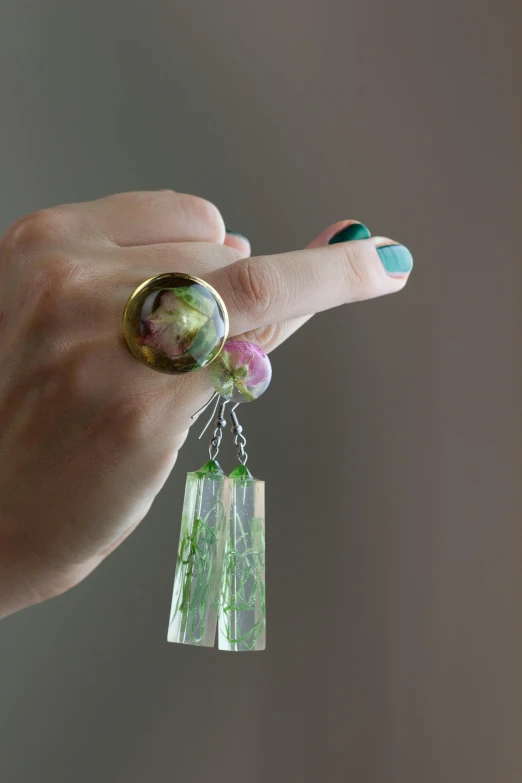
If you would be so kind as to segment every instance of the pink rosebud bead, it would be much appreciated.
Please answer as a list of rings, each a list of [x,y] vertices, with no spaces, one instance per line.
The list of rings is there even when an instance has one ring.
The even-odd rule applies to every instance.
[[[221,396],[234,402],[254,401],[266,390],[270,382],[272,372],[269,358],[259,346],[250,342],[238,340],[233,340],[226,343],[221,352],[210,366],[211,379],[215,389]]]

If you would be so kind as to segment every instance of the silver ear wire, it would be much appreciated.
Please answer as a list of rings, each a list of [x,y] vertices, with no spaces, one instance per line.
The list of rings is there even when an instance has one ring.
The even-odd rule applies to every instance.
[[[245,437],[242,432],[243,428],[239,422],[235,411],[240,403],[236,403],[230,412],[230,417],[232,421],[232,430],[234,437],[234,441],[237,451],[237,456],[240,464],[244,466],[246,464],[248,457],[245,447],[247,442]]]
[[[209,407],[209,406],[216,397],[216,396],[220,396],[219,395],[217,391],[212,394],[212,395],[206,403],[191,416],[191,419],[194,420]]]
[[[220,446],[223,435],[223,430],[226,425],[226,421],[224,417],[225,408],[228,403],[228,399],[224,399],[220,405],[215,423],[215,427],[214,432],[209,444],[209,456],[211,460],[215,460],[219,451]],[[217,407],[217,403],[214,412],[214,414]],[[218,398],[218,404],[220,398]]]
[[[204,411],[208,407],[215,397],[217,397],[216,402],[211,415],[208,420],[204,428],[200,434],[198,439],[201,439],[213,420],[215,416],[220,400],[220,396],[217,392],[216,393],[205,406],[203,409]]]

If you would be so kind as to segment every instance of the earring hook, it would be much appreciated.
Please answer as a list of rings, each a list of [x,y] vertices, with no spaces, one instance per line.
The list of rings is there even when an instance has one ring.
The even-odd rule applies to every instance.
[[[191,419],[194,420],[203,412],[205,411],[215,398],[219,395],[217,391],[215,391],[206,403],[191,416]]]
[[[209,444],[209,456],[211,460],[215,460],[219,451],[220,446],[223,435],[223,429],[226,423],[224,416],[226,405],[228,404],[228,400],[224,399],[220,406],[215,423],[215,427],[214,432]],[[214,414],[217,407],[217,403],[214,412]]]
[[[246,438],[243,434],[243,429],[239,421],[235,412],[236,409],[240,403],[239,402],[234,405],[230,411],[230,416],[232,423],[232,430],[234,437],[234,441],[237,451],[237,456],[240,463],[243,467],[246,463],[248,458],[248,454],[245,450],[246,442],[247,444]]]

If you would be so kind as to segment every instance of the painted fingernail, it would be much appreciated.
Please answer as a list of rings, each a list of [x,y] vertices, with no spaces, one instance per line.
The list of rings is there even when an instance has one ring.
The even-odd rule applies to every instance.
[[[377,247],[377,251],[387,273],[391,275],[398,275],[407,274],[412,271],[413,263],[413,259],[411,253],[406,247],[399,244],[392,244],[383,246]]]
[[[356,240],[361,240],[370,238],[371,234],[368,228],[363,223],[351,223],[336,234],[330,239],[328,244],[333,244]]]
[[[225,227],[226,233],[244,239],[248,241],[246,237],[242,234],[233,230],[232,230],[227,227]]]

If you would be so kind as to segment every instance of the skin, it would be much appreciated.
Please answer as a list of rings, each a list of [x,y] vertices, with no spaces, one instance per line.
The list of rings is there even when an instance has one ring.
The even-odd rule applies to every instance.
[[[59,594],[80,582],[133,531],[146,514],[173,467],[187,435],[193,413],[208,399],[212,390],[207,369],[185,376],[164,376],[135,361],[121,337],[121,315],[128,296],[143,280],[164,272],[181,271],[206,279],[221,293],[230,315],[230,335],[258,343],[267,353],[277,347],[317,311],[401,290],[408,276],[387,276],[375,248],[394,241],[380,238],[329,245],[327,241],[352,220],[331,225],[304,250],[251,259],[248,240],[226,233],[222,217],[214,205],[198,197],[167,191],[119,194],[88,203],[60,206],[27,215],[11,226],[0,242],[0,554],[0,617]]]

